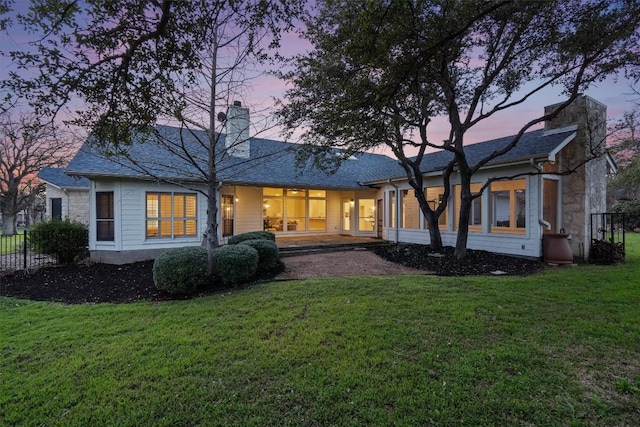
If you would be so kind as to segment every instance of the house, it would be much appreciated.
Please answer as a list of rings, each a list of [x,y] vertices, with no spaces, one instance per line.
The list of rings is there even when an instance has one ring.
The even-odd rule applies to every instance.
[[[80,222],[85,224],[89,224],[89,181],[87,178],[67,175],[62,168],[44,167],[38,172],[38,178],[45,183],[46,209],[45,219],[67,219]]]
[[[395,242],[429,243],[428,229],[402,169],[396,160],[382,154],[362,153],[349,157],[331,174],[324,173],[310,160],[301,162],[300,145],[272,140],[248,137],[249,111],[238,104],[229,107],[227,134],[221,136],[218,151],[218,189],[219,237],[223,241],[233,234],[262,229],[284,236],[330,234],[377,237]],[[594,141],[603,142],[606,107],[590,97],[582,96],[543,129],[526,133],[516,148],[490,162],[474,176],[472,189],[476,191],[488,178],[520,175],[517,179],[496,181],[473,204],[467,247],[526,257],[542,257],[542,234],[563,231],[570,234],[572,248],[576,256],[587,257],[590,238],[590,213],[606,211],[606,177],[610,158],[606,155],[582,165]],[[166,126],[158,126],[156,135],[135,138],[127,156],[117,155],[104,156],[87,141],[66,169],[68,175],[86,177],[89,181],[89,203],[90,247],[92,258],[100,262],[121,263],[153,258],[168,248],[200,244],[206,228],[206,187],[197,168],[184,157],[185,152],[200,165],[206,165],[207,148],[198,140],[205,135]],[[423,165],[427,200],[435,206],[440,203],[444,192],[441,175],[451,153],[435,152],[426,156]],[[443,243],[454,246],[458,228],[456,211],[459,207],[459,177],[454,173],[451,180],[452,190],[447,210],[440,219]],[[508,143],[512,136],[467,146],[471,162]],[[172,150],[158,143],[159,139],[177,142]],[[560,174],[575,166],[579,172],[568,175]]]

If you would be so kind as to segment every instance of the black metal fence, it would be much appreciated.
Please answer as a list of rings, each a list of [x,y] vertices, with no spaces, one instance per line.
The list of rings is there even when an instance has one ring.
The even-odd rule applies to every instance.
[[[45,230],[34,231],[25,230],[14,235],[8,236],[4,236],[0,235],[0,276],[23,270],[28,270],[65,263],[70,261],[68,254],[57,250],[59,248],[68,248],[73,236],[58,233],[54,234]],[[76,249],[77,254],[70,258],[83,257],[87,249],[82,247]],[[43,245],[42,241],[55,242],[54,245]]]
[[[598,213],[596,214],[591,214],[591,243],[589,257],[591,262],[606,263],[610,263],[621,262],[625,260],[625,215],[620,213]]]

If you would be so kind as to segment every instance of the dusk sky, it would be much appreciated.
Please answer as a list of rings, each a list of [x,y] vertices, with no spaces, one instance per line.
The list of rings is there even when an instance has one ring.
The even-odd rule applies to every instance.
[[[560,102],[564,99],[559,88],[551,87],[532,97],[529,101],[482,122],[467,133],[467,143],[482,141],[515,133],[528,121],[542,114],[544,106]],[[585,94],[607,105],[609,119],[615,119],[632,108],[631,82],[622,76],[616,81],[612,78],[591,87]],[[256,111],[272,108],[274,99],[282,98],[287,87],[287,83],[272,76],[263,76],[250,82],[249,86],[245,88],[245,93],[242,100],[245,105]],[[10,34],[0,34],[0,49],[5,53],[12,50],[28,48],[27,38],[20,28],[15,25],[9,29]],[[300,39],[296,33],[289,33],[282,39],[282,52],[289,55],[303,52],[311,47],[307,42]],[[437,144],[448,137],[448,123],[446,117],[438,117],[431,123],[429,130],[429,138]],[[4,54],[1,58],[0,79],[5,79],[11,66],[9,59]],[[276,139],[284,139],[278,132],[274,130],[260,136]]]

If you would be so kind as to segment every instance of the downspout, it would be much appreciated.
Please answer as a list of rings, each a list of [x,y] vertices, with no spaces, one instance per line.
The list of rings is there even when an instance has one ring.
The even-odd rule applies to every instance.
[[[395,190],[395,224],[394,223],[395,231],[395,244],[399,243],[399,212],[400,214],[399,204],[400,198],[398,186],[392,183],[390,178],[389,180],[388,178],[388,185],[392,186]]]
[[[543,218],[543,206],[544,202],[543,193],[543,179],[542,175],[538,175],[540,178],[540,182],[539,201],[538,206],[539,214],[538,219],[539,225],[545,226],[547,230],[551,230],[551,224]],[[539,172],[542,172],[542,167],[538,164],[535,163],[533,158],[531,158],[529,164]],[[539,237],[542,239],[542,236]]]

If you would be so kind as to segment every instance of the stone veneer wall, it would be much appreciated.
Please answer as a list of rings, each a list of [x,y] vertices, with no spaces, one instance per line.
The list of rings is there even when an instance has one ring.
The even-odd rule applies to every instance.
[[[578,167],[576,172],[562,177],[561,206],[562,217],[561,226],[571,237],[570,243],[575,256],[587,259],[590,242],[590,214],[606,212],[606,159],[602,156],[593,159],[594,154],[604,154],[604,140],[606,136],[606,106],[599,102],[587,96],[580,96],[555,119],[545,124],[545,129],[549,130],[568,126],[574,124],[578,125],[576,138],[561,151],[559,158],[560,171],[565,171]],[[558,104],[545,107],[545,114],[556,108]],[[586,159],[592,159],[582,165]]]

